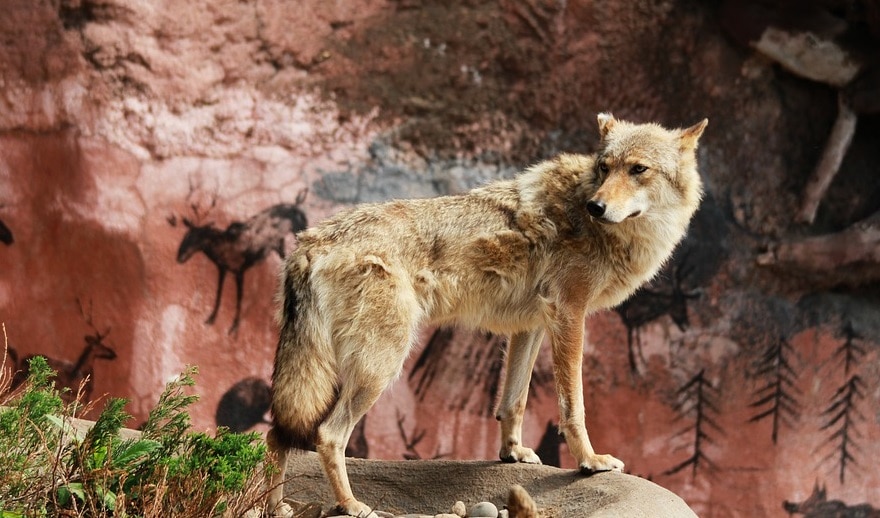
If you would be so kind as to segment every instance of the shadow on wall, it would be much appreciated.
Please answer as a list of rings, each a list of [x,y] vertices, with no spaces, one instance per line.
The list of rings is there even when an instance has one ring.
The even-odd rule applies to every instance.
[[[233,432],[244,432],[259,424],[271,422],[265,417],[270,408],[271,398],[271,389],[268,381],[255,377],[248,377],[237,382],[224,393],[219,401],[215,415],[216,426],[226,427]]]
[[[271,386],[267,381],[257,377],[249,377],[241,380],[232,385],[221,397],[215,412],[215,422],[218,427],[227,427],[230,431],[238,433],[245,432],[261,424],[271,424],[271,420],[267,418],[271,404]],[[369,454],[369,449],[365,433],[366,416],[357,425],[351,436],[346,452],[347,457],[367,458]]]

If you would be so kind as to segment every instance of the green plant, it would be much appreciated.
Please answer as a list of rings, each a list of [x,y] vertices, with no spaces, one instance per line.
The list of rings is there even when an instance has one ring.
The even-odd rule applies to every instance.
[[[191,432],[187,409],[198,397],[186,394],[186,390],[194,385],[195,368],[189,368],[165,389],[137,437],[124,439],[119,434],[130,417],[124,410],[126,400],[109,398],[94,424],[85,432],[74,426],[72,417],[81,408],[77,401],[65,406],[51,380],[53,374],[44,359],[38,357],[30,362],[30,375],[22,390],[0,412],[0,518],[41,516],[124,517],[179,517],[238,516],[256,505],[264,495],[263,485],[270,464],[266,462],[266,446],[257,433],[239,434],[220,429],[215,436]]]
[[[29,512],[43,509],[45,504],[41,494],[42,488],[52,484],[53,470],[60,445],[60,433],[50,425],[49,417],[62,411],[65,406],[50,377],[54,375],[43,357],[36,357],[30,363],[29,378],[17,396],[13,406],[0,410],[0,508],[1,516],[15,516],[6,509],[16,509]]]

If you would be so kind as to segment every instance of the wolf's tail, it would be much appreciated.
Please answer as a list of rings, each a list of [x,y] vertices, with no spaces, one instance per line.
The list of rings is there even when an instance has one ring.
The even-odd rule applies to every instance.
[[[336,362],[334,352],[315,305],[309,280],[310,266],[305,255],[294,252],[285,264],[280,297],[280,336],[274,364],[272,396],[273,429],[271,433],[277,446],[311,450],[315,444],[318,426],[325,420],[337,399],[337,385]]]

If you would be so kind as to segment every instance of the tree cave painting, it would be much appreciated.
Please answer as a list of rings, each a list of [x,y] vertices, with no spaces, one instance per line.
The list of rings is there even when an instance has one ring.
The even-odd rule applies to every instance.
[[[860,406],[865,399],[866,384],[856,370],[865,354],[865,349],[860,342],[862,338],[854,329],[851,322],[847,320],[841,331],[843,341],[834,354],[842,368],[843,380],[836,388],[834,394],[822,413],[824,421],[821,430],[829,434],[828,443],[833,446],[831,452],[825,457],[824,461],[832,461],[836,464],[838,479],[841,484],[845,483],[847,471],[857,465],[856,453],[860,451],[857,441],[862,435],[858,430],[859,423],[866,421],[866,414],[860,410]]]
[[[782,425],[791,428],[800,411],[799,397],[801,392],[796,385],[797,375],[793,365],[794,350],[786,337],[782,336],[778,340],[769,342],[753,365],[754,370],[752,374],[759,379],[762,384],[753,394],[754,399],[749,406],[756,409],[758,413],[750,418],[748,422],[757,422],[769,419],[772,425],[771,430],[771,439],[774,444],[778,443],[779,432]]]
[[[682,420],[692,420],[692,424],[687,425],[677,433],[677,436],[691,437],[686,447],[691,449],[691,453],[686,459],[675,466],[665,471],[663,475],[673,475],[689,467],[693,478],[696,478],[698,470],[701,466],[716,469],[715,465],[706,454],[706,446],[712,442],[712,433],[723,433],[716,420],[719,410],[717,402],[719,397],[718,391],[706,377],[705,370],[701,370],[691,378],[676,392],[677,401],[673,408]]]
[[[307,190],[302,190],[293,204],[283,203],[274,205],[262,211],[243,222],[234,221],[224,229],[217,228],[210,222],[203,224],[182,218],[187,230],[180,244],[177,256],[177,263],[184,263],[200,251],[217,267],[218,279],[213,307],[205,323],[212,325],[216,318],[220,305],[226,273],[230,273],[234,276],[236,288],[235,314],[228,334],[236,333],[239,325],[245,272],[274,252],[281,258],[285,256],[284,238],[307,228],[307,219],[300,207],[307,194]],[[176,217],[171,217],[168,222],[174,227],[177,221]],[[198,205],[191,204],[194,213],[199,216]]]

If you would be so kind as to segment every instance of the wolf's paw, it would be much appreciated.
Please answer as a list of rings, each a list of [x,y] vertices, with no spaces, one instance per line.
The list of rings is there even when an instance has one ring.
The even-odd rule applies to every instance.
[[[340,515],[345,515],[360,518],[378,518],[377,516],[370,507],[356,500],[351,500],[340,504],[332,511]]]
[[[623,471],[625,466],[623,462],[613,456],[605,454],[597,454],[592,456],[585,461],[579,464],[579,468],[582,473],[586,474],[590,474],[603,471]]]
[[[499,453],[500,458],[503,462],[514,463],[519,462],[533,464],[542,464],[541,460],[531,448],[524,447],[520,445],[514,445],[508,448],[503,448]]]

